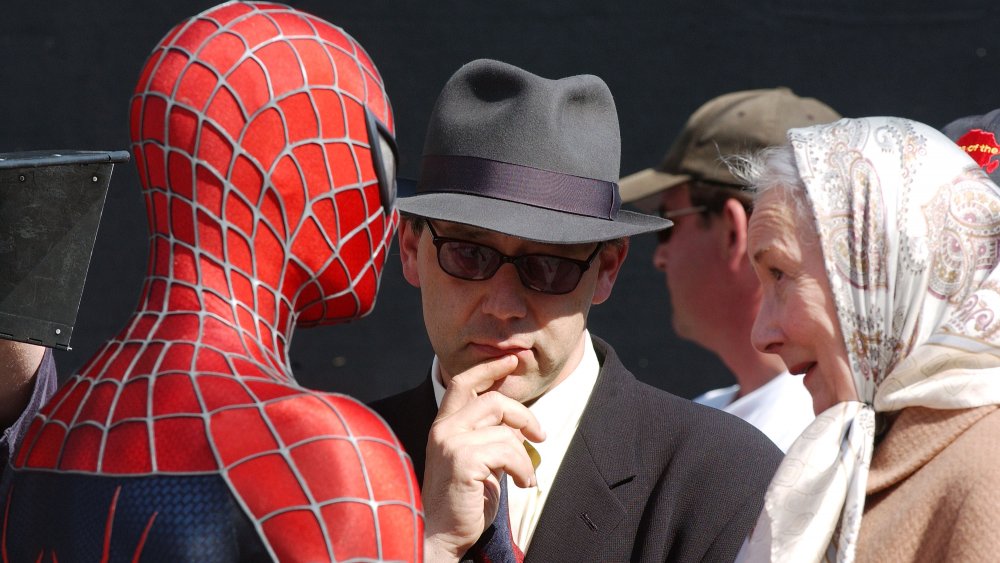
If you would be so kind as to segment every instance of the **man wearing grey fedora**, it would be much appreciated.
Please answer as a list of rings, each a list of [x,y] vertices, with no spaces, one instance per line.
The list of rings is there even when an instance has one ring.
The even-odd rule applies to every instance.
[[[637,381],[624,367],[609,344],[589,334],[586,324],[589,307],[607,300],[629,249],[629,236],[669,227],[668,220],[619,209],[620,137],[614,101],[605,83],[593,75],[548,80],[502,62],[479,59],[460,68],[445,85],[430,118],[416,195],[398,200],[404,217],[398,234],[404,277],[421,291],[425,326],[435,354],[427,381],[416,388],[371,405],[389,422],[413,460],[422,493],[425,513],[425,556],[428,561],[674,561],[732,561],[760,511],[765,491],[781,453],[761,432],[735,417],[682,399]]]

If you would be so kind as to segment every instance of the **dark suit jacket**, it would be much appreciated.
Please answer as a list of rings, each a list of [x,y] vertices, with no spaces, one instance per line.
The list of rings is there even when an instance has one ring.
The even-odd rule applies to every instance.
[[[595,337],[594,342],[602,368],[593,392],[549,494],[525,560],[537,562],[708,561],[732,561],[761,510],[764,492],[782,456],[780,450],[753,426],[727,413],[699,405],[637,381],[623,366],[610,346]],[[428,433],[437,410],[429,378],[413,389],[370,405],[386,419],[412,457],[418,479],[422,482]]]

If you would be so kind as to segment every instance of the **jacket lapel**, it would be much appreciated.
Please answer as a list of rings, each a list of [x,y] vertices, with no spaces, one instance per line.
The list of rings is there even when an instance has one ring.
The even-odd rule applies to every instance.
[[[606,539],[620,524],[625,515],[622,499],[637,472],[636,448],[629,438],[636,435],[633,431],[634,423],[626,406],[631,402],[626,398],[634,391],[624,369],[612,350],[601,339],[593,338],[602,367],[599,377],[575,435],[560,466],[525,559],[526,563],[533,561],[544,562],[567,559],[569,553],[574,561],[598,561]]]

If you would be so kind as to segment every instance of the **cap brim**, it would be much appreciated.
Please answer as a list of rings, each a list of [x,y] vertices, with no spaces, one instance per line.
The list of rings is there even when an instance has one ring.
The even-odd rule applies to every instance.
[[[620,179],[619,184],[621,198],[624,203],[629,203],[642,210],[648,212],[654,212],[658,205],[658,198],[650,197],[656,195],[663,191],[691,180],[691,176],[683,175],[675,175],[649,168],[635,173]]]
[[[403,213],[431,219],[461,223],[532,241],[555,244],[572,244],[605,241],[664,229],[672,225],[671,221],[654,216],[621,209],[614,221],[556,211],[519,203],[467,194],[434,192],[421,194],[396,200],[399,210]]]

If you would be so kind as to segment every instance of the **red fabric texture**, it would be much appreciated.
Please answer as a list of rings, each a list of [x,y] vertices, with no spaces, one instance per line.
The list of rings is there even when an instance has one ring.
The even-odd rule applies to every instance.
[[[957,140],[957,144],[961,147],[989,174],[992,174],[1000,164],[998,157],[1000,154],[1000,145],[997,141],[993,132],[976,129],[972,129]]]
[[[421,559],[423,519],[419,494],[409,458],[382,419],[350,397],[309,391],[293,381],[287,350],[295,326],[334,323],[358,318],[370,311],[399,214],[383,207],[370,152],[379,140],[367,138],[365,108],[393,132],[393,117],[380,75],[361,46],[340,28],[294,8],[270,3],[236,2],[214,7],[176,26],[152,52],[141,74],[130,108],[132,146],[148,209],[150,259],[139,308],[125,328],[64,385],[31,426],[15,464],[19,469],[85,472],[108,475],[222,474],[277,560]]]

